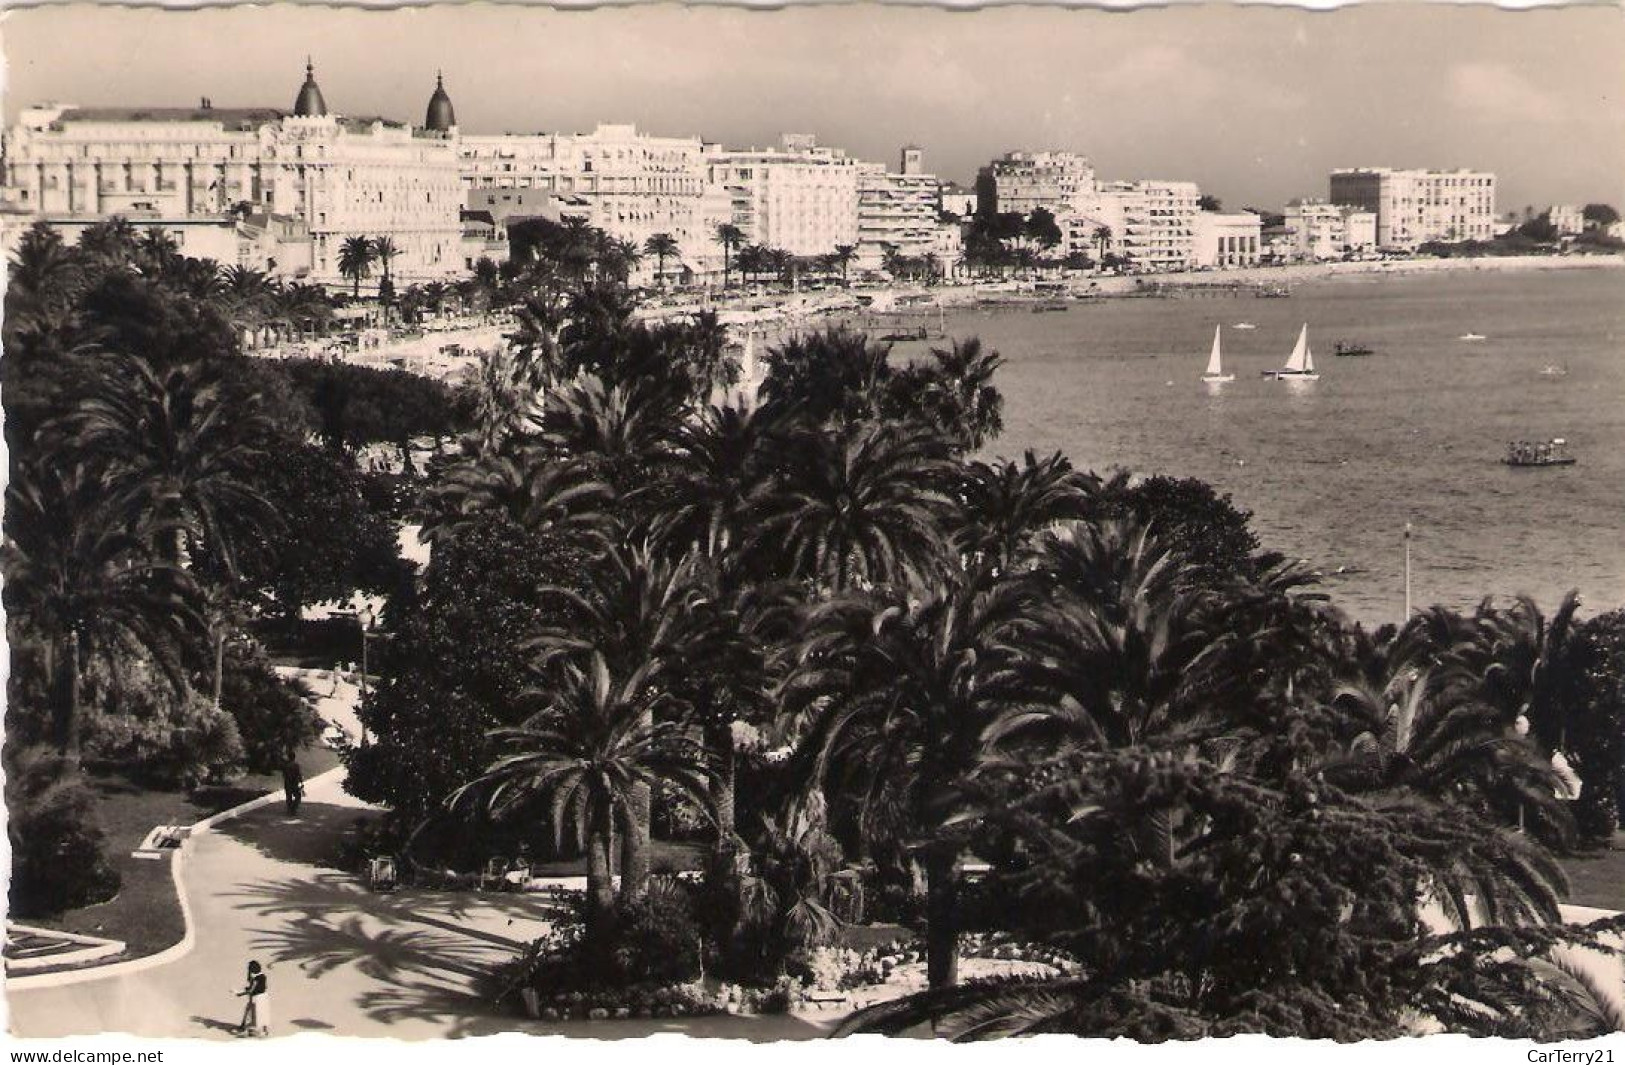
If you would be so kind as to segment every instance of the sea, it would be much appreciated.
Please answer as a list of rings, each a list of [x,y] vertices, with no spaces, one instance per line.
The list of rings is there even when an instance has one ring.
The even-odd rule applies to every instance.
[[[1625,270],[1601,269],[1343,277],[1294,284],[1287,299],[1247,295],[1109,299],[1071,304],[1065,313],[1035,313],[1029,308],[968,308],[947,314],[949,337],[977,336],[1006,359],[997,381],[1005,397],[1005,427],[986,457],[1062,451],[1083,469],[1201,478],[1250,513],[1263,546],[1311,563],[1335,603],[1367,626],[1403,619],[1405,531],[1411,525],[1413,604],[1469,608],[1487,596],[1530,595],[1548,612],[1570,588],[1581,592],[1585,616],[1625,606]],[[1515,468],[1503,464],[1509,441],[1565,438],[1578,463],[1569,467]],[[1283,365],[1305,324],[1320,380],[1280,383],[1260,373]],[[1235,381],[1211,386],[1201,381],[1216,326],[1222,327],[1224,369]],[[1335,357],[1338,341],[1370,346],[1369,357]],[[910,342],[896,352],[906,357],[929,346]]]

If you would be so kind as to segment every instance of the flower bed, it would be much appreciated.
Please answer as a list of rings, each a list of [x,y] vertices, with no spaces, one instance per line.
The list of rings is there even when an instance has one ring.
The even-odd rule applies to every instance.
[[[583,991],[540,992],[534,988],[521,988],[518,994],[527,1017],[550,1021],[583,1021],[711,1016],[723,1014],[748,1015],[781,1014],[808,1000],[811,990],[786,977],[771,987],[749,987],[726,983],[709,987],[699,984],[658,985],[648,984],[620,988]]]
[[[693,985],[660,986],[640,985],[625,988],[588,991],[541,993],[532,988],[520,989],[520,997],[527,1015],[533,1018],[552,1021],[706,1016],[724,1012],[714,996]]]

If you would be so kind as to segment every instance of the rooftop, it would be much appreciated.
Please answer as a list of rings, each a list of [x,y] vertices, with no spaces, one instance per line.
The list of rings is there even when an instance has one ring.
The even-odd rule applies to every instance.
[[[226,129],[249,130],[283,118],[286,113],[274,108],[253,107],[241,108],[187,107],[80,107],[64,111],[59,118],[59,122],[198,122],[219,123]]]

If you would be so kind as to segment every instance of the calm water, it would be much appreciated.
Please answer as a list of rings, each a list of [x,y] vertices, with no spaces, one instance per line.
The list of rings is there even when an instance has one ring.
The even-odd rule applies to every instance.
[[[950,336],[977,335],[1005,356],[1006,429],[992,453],[1063,450],[1081,467],[1201,477],[1251,511],[1264,545],[1311,561],[1328,576],[1327,587],[1343,607],[1367,623],[1396,620],[1403,611],[1403,527],[1413,522],[1414,600],[1466,608],[1485,595],[1531,594],[1547,609],[1570,587],[1581,589],[1587,614],[1625,605],[1625,271],[1600,269],[1509,274],[1336,279],[1296,286],[1290,299],[1238,297],[1104,301],[1057,313],[969,310],[948,319]],[[1508,440],[1567,437],[1579,464],[1567,468],[1511,469],[1501,463]],[[1282,365],[1305,321],[1322,378],[1314,383],[1262,380],[1260,370]],[[1223,324],[1227,385],[1209,387],[1200,381],[1215,324]],[[1331,356],[1336,340],[1363,340],[1379,352],[1363,359]],[[1540,374],[1553,363],[1568,369],[1564,378]],[[1480,343],[1458,340],[1465,333],[1484,334]]]

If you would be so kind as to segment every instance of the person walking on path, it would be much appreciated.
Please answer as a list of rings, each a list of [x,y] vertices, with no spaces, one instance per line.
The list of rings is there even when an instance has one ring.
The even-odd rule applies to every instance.
[[[236,1030],[237,1034],[249,1036],[269,1036],[270,1004],[267,976],[258,962],[250,960],[247,967],[247,981],[244,989],[236,994],[247,999],[242,1019]]]
[[[297,816],[304,794],[304,784],[302,772],[295,757],[290,754],[285,760],[282,771],[285,801],[289,817]]]

